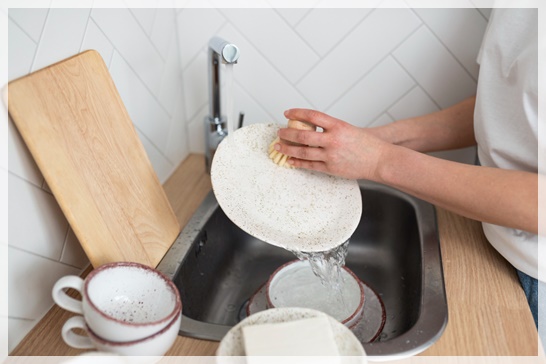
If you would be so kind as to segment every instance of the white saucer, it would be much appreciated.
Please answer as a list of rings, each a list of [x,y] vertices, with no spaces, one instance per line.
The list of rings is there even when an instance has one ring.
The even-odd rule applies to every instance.
[[[374,341],[378,338],[382,331],[386,320],[386,314],[383,302],[373,289],[369,287],[365,282],[359,281],[363,288],[365,297],[362,318],[351,330],[362,343],[369,343]],[[262,311],[268,310],[267,305],[266,288],[265,283],[250,297],[245,309],[246,316],[248,317]]]
[[[222,141],[215,154],[211,168],[211,177],[213,189],[219,204],[228,217],[243,230],[251,235],[268,243],[293,251],[304,251],[309,252],[326,251],[338,246],[348,240],[358,226],[362,212],[362,199],[357,180],[350,180],[308,170],[282,167],[272,162],[267,153],[268,146],[274,140],[281,125],[275,124],[252,124],[239,129]]]
[[[224,337],[221,341],[217,350],[217,356],[245,356],[244,345],[242,335],[242,327],[250,325],[270,323],[278,323],[326,315],[319,311],[303,308],[275,308],[260,312],[248,317],[232,328]],[[366,363],[366,354],[361,344],[352,332],[344,325],[327,315],[331,326],[340,356],[349,356],[356,357],[350,363]],[[222,359],[220,362],[226,361]]]

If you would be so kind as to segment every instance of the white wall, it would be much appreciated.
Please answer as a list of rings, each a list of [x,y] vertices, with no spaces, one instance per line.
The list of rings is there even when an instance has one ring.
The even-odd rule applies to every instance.
[[[206,44],[211,36],[218,35],[237,45],[241,52],[238,64],[234,66],[236,110],[245,111],[245,123],[274,121],[284,123],[283,110],[294,107],[308,107],[320,110],[359,126],[380,125],[398,119],[430,112],[449,106],[475,93],[478,68],[475,60],[490,11],[471,9],[402,9],[180,9],[177,16],[185,92],[186,116],[189,121],[190,151],[204,152],[203,119],[208,111]],[[440,155],[451,159],[473,163],[474,153],[474,148]]]
[[[86,49],[97,49],[104,58],[160,180],[164,181],[189,152],[204,152],[203,121],[208,109],[206,45],[211,36],[219,35],[236,44],[241,49],[241,57],[235,68],[236,110],[244,110],[246,123],[277,121],[284,122],[282,112],[289,107],[309,107],[321,110],[360,126],[380,125],[401,118],[437,110],[455,103],[474,93],[478,71],[475,59],[489,14],[487,10],[462,9],[97,9],[9,9],[9,80],[14,79]],[[88,261],[15,128],[10,120],[8,141],[9,158],[9,351],[13,348],[53,304],[50,295],[52,284],[65,274],[79,274]],[[473,162],[473,149],[444,155],[449,158],[467,162]]]

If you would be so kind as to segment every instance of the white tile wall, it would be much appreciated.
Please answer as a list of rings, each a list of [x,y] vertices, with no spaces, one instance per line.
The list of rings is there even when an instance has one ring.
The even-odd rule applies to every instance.
[[[141,139],[159,179],[165,181],[177,165],[187,157],[189,150],[187,125],[184,107],[184,91],[176,22],[176,9],[85,9],[54,8],[50,9],[9,9],[8,40],[8,76],[11,80],[87,49],[96,49],[105,61]],[[24,336],[52,305],[50,290],[57,279],[66,274],[80,274],[89,262],[14,125],[11,120],[8,125],[9,241],[8,258],[9,268],[8,298],[9,350],[13,349]]]
[[[328,112],[345,120],[351,120],[353,124],[363,127],[367,126],[378,117],[391,105],[393,100],[397,100],[404,96],[416,83],[390,55],[378,64],[363,78],[354,86],[349,89],[332,107],[328,108]],[[353,105],[360,105],[357,109]]]
[[[31,71],[35,71],[60,60],[76,54],[80,49],[89,17],[90,9],[51,9],[48,13],[35,56]]]
[[[297,25],[295,28],[298,33],[312,48],[321,57],[325,55],[337,45],[341,39],[351,32],[351,30],[361,22],[372,9],[312,9]],[[282,14],[290,19],[290,11],[284,11]]]
[[[40,188],[10,173],[8,178],[9,192],[8,201],[9,205],[9,245],[54,260],[59,260],[67,232],[68,224],[60,208],[51,194],[45,192]]]
[[[378,9],[369,14],[363,12],[363,20],[355,30],[340,40],[340,44],[331,52],[323,58],[319,66],[315,68],[298,84],[298,88],[305,94],[309,94],[314,106],[325,111],[362,77],[381,61],[395,47],[414,31],[419,24],[418,18],[410,9]]]
[[[235,107],[245,112],[245,123],[272,121],[283,122],[283,110],[293,107],[313,107],[360,126],[381,125],[403,117],[439,110],[472,95],[475,91],[478,69],[475,60],[490,12],[486,9],[422,9],[400,8],[358,9],[300,9],[182,9],[177,12],[186,107],[186,117],[190,124],[189,130],[190,148],[192,152],[204,152],[204,146],[201,139],[207,102],[206,44],[211,35],[216,34],[237,45],[242,53],[235,68]],[[441,156],[466,162],[473,163],[473,150],[464,153],[450,152]],[[401,1],[397,5],[408,4]]]
[[[13,65],[8,68],[8,76],[10,80],[27,74],[30,70],[36,49],[36,43],[29,37],[27,33],[18,26],[10,19],[9,22],[8,42],[11,43],[20,45],[21,46],[8,52],[8,64]]]
[[[9,9],[9,17],[13,19],[26,33],[34,42],[39,42],[39,41],[49,9],[41,9],[38,8],[34,9]],[[12,29],[10,25],[10,32]]]
[[[235,107],[245,112],[245,122],[283,121],[283,110],[292,107],[309,107],[321,110],[360,126],[382,125],[401,118],[438,110],[473,94],[476,85],[477,67],[474,61],[489,14],[487,9],[238,9],[87,9],[54,8],[50,9],[9,9],[9,76],[11,80],[86,49],[96,48],[105,60],[155,170],[163,182],[189,152],[204,152],[203,119],[208,111],[206,45],[211,36],[219,35],[236,44],[242,50],[239,62],[235,67]],[[8,128],[10,202],[9,207],[9,344],[10,351],[34,324],[52,305],[49,292],[56,279],[65,274],[79,274],[88,261],[11,121]],[[473,161],[473,151],[464,150],[441,156],[469,162]],[[310,8],[321,0],[309,0]],[[210,1],[211,5],[222,6],[218,1]]]
[[[8,130],[8,164],[10,172],[21,177],[22,178],[38,187],[42,186],[44,179],[26,146],[11,119],[9,117]]]
[[[276,12],[270,9],[256,9],[249,13],[247,9],[225,9],[220,12],[229,20],[231,25],[241,34],[245,37],[254,49],[255,49],[288,80],[292,82],[296,82],[319,60],[319,56],[314,52],[304,39],[298,36],[296,31]]]
[[[478,65],[476,62],[476,57],[475,50],[479,48],[482,39],[478,35],[484,32],[487,22],[482,15],[474,9],[467,8],[453,9],[431,9],[421,8],[415,10],[417,14],[431,30],[438,39],[443,43],[445,47],[464,67],[472,76],[476,80],[478,73]]]
[[[476,83],[469,74],[454,58],[451,54],[426,26],[422,26],[392,53],[394,57],[421,86],[433,100],[437,102],[440,107],[444,108],[450,106],[475,93],[476,87]],[[419,52],[414,51],[419,48]]]

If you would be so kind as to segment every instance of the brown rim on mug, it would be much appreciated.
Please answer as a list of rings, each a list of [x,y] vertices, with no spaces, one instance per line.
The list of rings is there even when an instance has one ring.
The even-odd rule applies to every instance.
[[[150,326],[172,321],[182,309],[182,304],[179,292],[174,282],[162,273],[157,270],[146,265],[134,262],[115,262],[111,263],[107,263],[98,267],[90,272],[84,281],[83,292],[90,306],[98,313],[102,316],[108,319],[121,324],[137,327]],[[122,320],[107,314],[97,307],[90,297],[88,290],[88,286],[93,277],[109,269],[117,268],[118,267],[132,267],[142,269],[151,272],[163,280],[175,298],[175,304],[173,310],[165,317],[159,320],[141,323],[139,322],[130,322]]]

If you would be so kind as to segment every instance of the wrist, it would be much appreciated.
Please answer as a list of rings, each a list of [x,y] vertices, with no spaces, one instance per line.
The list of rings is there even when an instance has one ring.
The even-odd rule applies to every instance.
[[[413,119],[401,119],[385,125],[368,129],[374,134],[374,135],[387,142],[395,145],[406,146],[411,145],[415,138],[416,125]]]
[[[385,143],[381,149],[373,178],[374,181],[377,182],[395,187],[399,185],[399,177],[406,173],[402,170],[407,166],[409,162],[405,162],[407,152],[412,152],[410,149],[393,144]]]

